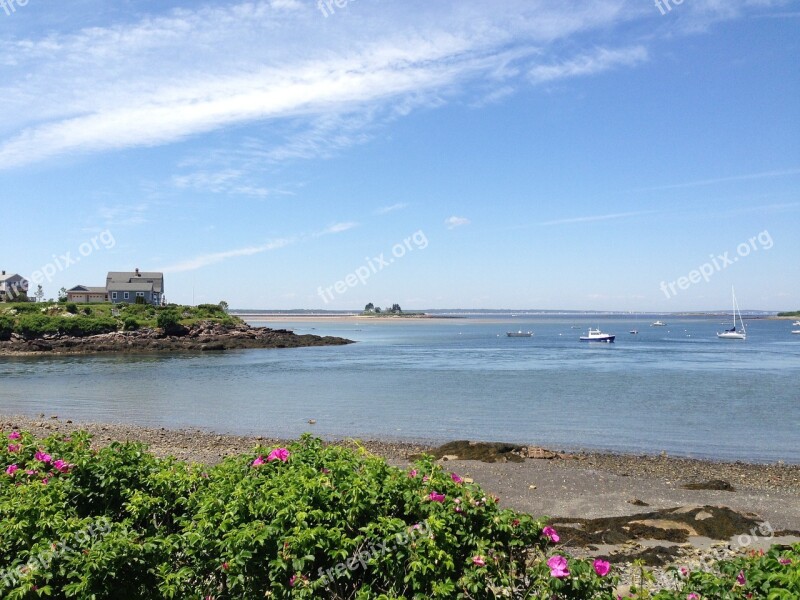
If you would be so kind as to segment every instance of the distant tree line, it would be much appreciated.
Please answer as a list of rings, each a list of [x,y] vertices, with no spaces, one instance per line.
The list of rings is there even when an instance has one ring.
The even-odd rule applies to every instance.
[[[399,304],[395,303],[389,309],[389,307],[382,309],[370,302],[366,305],[364,309],[364,313],[379,314],[402,314],[403,312]]]

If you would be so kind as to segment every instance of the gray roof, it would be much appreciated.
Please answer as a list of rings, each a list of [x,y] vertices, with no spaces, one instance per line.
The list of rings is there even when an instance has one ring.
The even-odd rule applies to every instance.
[[[107,289],[125,289],[118,287],[121,284],[130,284],[136,282],[141,282],[152,283],[152,290],[159,293],[163,292],[163,272],[151,272],[139,271],[138,276],[136,272],[108,272],[106,283]],[[147,287],[148,292],[151,288]]]
[[[145,281],[143,282],[134,282],[130,283],[126,282],[110,283],[108,285],[108,291],[138,291],[149,292],[154,291],[155,285],[156,284]]]
[[[4,275],[0,275],[0,282],[2,282],[13,279],[17,278],[21,279],[25,279],[23,277],[17,274],[12,273],[8,273]]]
[[[95,293],[106,294],[106,287],[96,287],[90,286],[78,285],[66,291],[71,292],[82,292]]]

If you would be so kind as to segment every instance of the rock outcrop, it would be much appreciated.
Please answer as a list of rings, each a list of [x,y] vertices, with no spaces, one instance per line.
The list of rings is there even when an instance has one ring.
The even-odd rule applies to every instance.
[[[0,341],[0,355],[39,353],[56,354],[134,353],[196,351],[200,352],[255,348],[288,348],[314,346],[345,345],[353,341],[338,337],[309,335],[298,335],[291,331],[283,329],[255,328],[245,324],[227,325],[212,321],[201,321],[189,327],[183,327],[179,334],[167,335],[160,329],[144,328],[137,331],[121,331],[84,337],[60,335],[50,335],[35,339],[26,340],[14,333],[8,341]]]

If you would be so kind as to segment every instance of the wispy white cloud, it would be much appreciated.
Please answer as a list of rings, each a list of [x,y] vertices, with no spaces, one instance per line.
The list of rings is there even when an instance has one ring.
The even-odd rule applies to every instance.
[[[632,212],[614,213],[610,214],[585,216],[540,222],[539,225],[544,226],[548,226],[589,222],[604,221],[653,214],[657,211],[636,211]]]
[[[218,171],[195,171],[188,174],[176,175],[172,177],[172,184],[179,189],[190,189],[201,192],[260,198],[265,198],[276,193],[283,193],[268,188],[246,183],[246,170],[241,169],[226,169]]]
[[[379,208],[374,211],[374,214],[378,215],[382,215],[386,214],[407,208],[409,204],[400,202],[402,203],[397,203]]]
[[[471,222],[468,218],[464,217],[455,216],[451,216],[444,221],[445,226],[449,229],[453,229],[470,224]]]
[[[344,232],[354,228],[360,225],[356,222],[341,222],[332,224],[316,234],[316,236],[335,234]]]
[[[399,118],[420,107],[437,107],[464,96],[467,104],[496,101],[526,85],[599,73],[612,68],[631,67],[646,61],[649,53],[643,42],[626,42],[622,29],[628,22],[654,17],[655,11],[621,0],[508,0],[499,5],[476,0],[449,3],[409,0],[399,3],[362,3],[336,18],[335,27],[318,12],[315,3],[296,0],[256,1],[175,9],[158,16],[144,16],[137,21],[0,41],[0,169],[9,169],[67,154],[101,152],[169,144],[244,125],[262,127],[264,161],[274,161],[323,156],[371,139],[376,122]],[[695,0],[682,14],[705,18],[733,18],[750,6],[778,6],[777,0]],[[593,42],[595,38],[607,38],[607,31],[621,31],[618,49]],[[268,194],[268,188],[245,181],[238,192],[257,196]]]
[[[262,245],[246,247],[213,253],[204,254],[170,265],[162,267],[156,270],[168,273],[173,273],[197,270],[203,267],[219,263],[232,258],[257,255],[277,249],[285,247],[296,242],[296,238],[284,238],[274,240]]]
[[[745,174],[687,182],[669,184],[630,190],[633,192],[652,191],[709,186],[724,183],[739,181],[763,179],[767,179],[800,175],[800,168],[790,168],[792,169],[776,170],[757,173]]]
[[[123,227],[141,225],[147,223],[147,213],[150,209],[150,205],[146,203],[139,203],[130,205],[102,205],[97,210],[97,218],[103,222],[104,227]]]
[[[240,248],[212,253],[206,253],[163,267],[157,270],[170,273],[192,271],[211,265],[216,264],[235,258],[257,255],[274,250],[301,243],[323,236],[345,232],[358,226],[357,222],[339,222],[331,225],[315,233],[307,233],[274,239],[260,245],[253,245]]]
[[[647,60],[648,54],[644,47],[639,45],[634,47],[617,49],[600,48],[589,54],[584,54],[558,63],[543,65],[537,65],[530,70],[530,78],[537,83],[579,76],[584,76],[597,74],[619,66],[634,66]]]

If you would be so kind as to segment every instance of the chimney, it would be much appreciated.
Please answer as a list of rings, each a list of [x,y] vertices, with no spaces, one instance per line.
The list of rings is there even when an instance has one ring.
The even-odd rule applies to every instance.
[[[135,273],[137,277],[141,277],[141,275],[138,267],[136,268],[135,269]]]
[[[4,270],[2,270],[2,275],[4,276],[6,275],[6,271]]]

